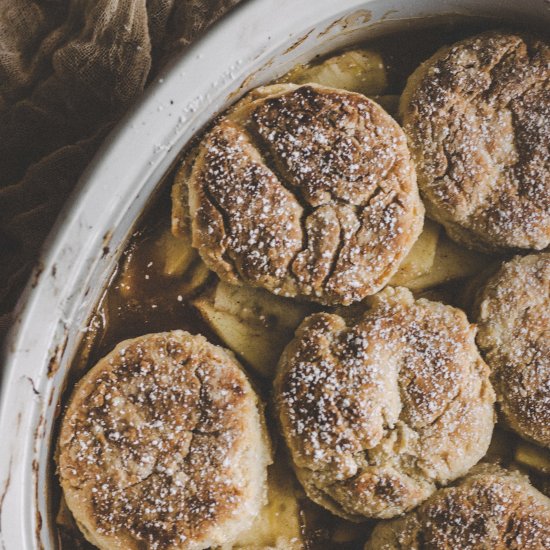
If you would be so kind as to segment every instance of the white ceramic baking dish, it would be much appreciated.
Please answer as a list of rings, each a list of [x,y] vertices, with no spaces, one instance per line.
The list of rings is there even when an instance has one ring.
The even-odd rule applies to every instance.
[[[142,210],[187,141],[214,115],[251,88],[274,79],[296,64],[312,57],[389,31],[426,23],[426,18],[452,14],[498,17],[514,22],[550,22],[550,4],[548,0],[316,0],[254,0],[244,3],[177,59],[113,133],[85,174],[47,243],[46,250],[20,303],[15,324],[7,339],[4,351],[0,420],[0,544],[4,550],[55,549],[48,495],[51,459],[51,434],[67,372],[91,313]]]

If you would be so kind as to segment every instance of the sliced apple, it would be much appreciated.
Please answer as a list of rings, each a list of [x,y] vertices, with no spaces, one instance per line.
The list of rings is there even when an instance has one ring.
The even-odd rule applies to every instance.
[[[394,286],[408,286],[409,283],[419,277],[428,273],[431,269],[434,263],[439,236],[440,226],[431,220],[426,219],[423,230],[419,237],[401,264],[398,270],[392,278],[390,284]]]
[[[193,165],[196,153],[196,148],[192,148],[186,155],[176,172],[171,192],[172,202],[171,229],[174,236],[183,236],[189,234],[191,225],[190,220],[188,200],[188,181],[191,175]]]
[[[228,284],[224,282],[219,282],[214,293],[214,304],[216,309],[226,311],[253,324],[260,324],[270,329],[275,329],[283,327],[294,331],[304,318],[315,309],[312,305],[298,302],[294,300],[277,296],[263,289],[246,286],[237,286]]]
[[[179,294],[183,297],[189,297],[196,294],[207,282],[212,273],[200,259],[197,259],[187,271],[183,279],[181,284],[178,288]]]
[[[191,246],[191,238],[189,234],[183,234],[176,237],[168,230],[161,235],[156,244],[159,248],[158,252],[163,261],[163,265],[162,274],[168,277],[180,277],[186,272],[198,255],[197,251]]]
[[[546,449],[537,446],[526,442],[520,442],[516,448],[514,457],[515,461],[527,467],[538,471],[544,474],[550,474],[550,452]]]
[[[376,51],[361,49],[344,52],[312,66],[299,66],[287,74],[282,80],[298,84],[315,83],[325,86],[343,89],[354,92],[358,92],[368,96],[384,94],[388,84],[387,72],[381,55]]]
[[[315,310],[315,306],[276,296],[262,289],[245,286],[234,286],[220,281],[208,296],[199,297],[193,303],[213,330],[226,345],[263,377],[272,377],[278,360],[284,348],[292,338],[295,330],[304,318]]]
[[[492,257],[479,252],[466,249],[456,244],[443,234],[441,234],[438,241],[434,259],[431,269],[426,273],[418,277],[401,284],[414,291],[421,291],[454,280],[470,277],[477,274],[488,267],[495,259]]]
[[[268,501],[250,528],[240,536],[234,547],[243,550],[300,550],[304,548],[301,530],[300,511],[299,501],[297,497],[294,477],[284,457],[279,457],[269,469],[268,474]]]
[[[292,330],[285,328],[281,330],[272,330],[261,324],[244,320],[233,313],[216,309],[214,303],[207,298],[202,297],[193,301],[193,305],[197,308],[204,319],[224,343],[229,348],[239,356],[259,374],[263,377],[273,377],[275,368],[282,351],[293,335]]]

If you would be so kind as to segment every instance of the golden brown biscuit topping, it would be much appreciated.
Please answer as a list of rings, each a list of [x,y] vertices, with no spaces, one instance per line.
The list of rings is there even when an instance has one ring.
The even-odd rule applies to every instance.
[[[475,309],[476,320],[479,326],[477,340],[493,372],[492,377],[502,410],[511,426],[521,435],[550,448],[550,253],[517,257],[503,265],[480,292]]]
[[[376,104],[361,95],[328,88],[285,85],[284,91],[246,102],[214,127],[202,143],[190,179],[190,204],[193,223],[193,242],[208,265],[229,282],[245,282],[289,296],[303,296],[326,303],[349,303],[379,290],[389,279],[421,230],[423,209],[419,199],[405,138],[397,124]]]
[[[249,467],[246,455],[249,429],[260,431],[256,399],[246,377],[231,357],[220,348],[208,344],[204,338],[177,332],[152,335],[122,343],[81,382],[74,393],[63,423],[59,444],[59,471],[68,504],[79,522],[102,537],[112,536],[126,543],[128,548],[141,548],[144,543],[149,548],[203,548],[201,541],[208,541],[213,528],[244,513],[251,493],[243,468]],[[266,458],[258,448],[257,461]]]
[[[405,517],[378,525],[364,550],[445,550],[449,549],[474,550],[486,549],[495,550],[545,550],[550,547],[550,500],[533,488],[524,476],[492,466],[485,465],[477,467],[455,487],[440,490],[416,510]]]
[[[410,292],[403,289],[388,289],[376,297],[375,306],[349,327],[341,317],[331,314],[316,314],[306,319],[283,354],[275,384],[275,396],[281,424],[299,476],[314,499],[327,506],[327,499],[337,502],[328,509],[345,516],[391,517],[411,508],[429,496],[435,488],[434,483],[443,483],[462,474],[482,457],[488,447],[493,425],[493,392],[488,380],[488,369],[481,359],[473,342],[474,332],[461,311],[423,299],[415,302]]]
[[[550,245],[550,47],[541,41],[520,35],[490,32],[460,42],[437,53],[411,76],[401,101],[401,113],[417,168],[418,182],[430,215],[445,225],[451,237],[468,245],[483,249],[505,249],[509,248],[542,249]]]

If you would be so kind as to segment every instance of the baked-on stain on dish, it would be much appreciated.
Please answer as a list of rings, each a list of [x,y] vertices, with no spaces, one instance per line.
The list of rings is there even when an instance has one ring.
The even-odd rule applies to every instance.
[[[63,341],[57,345],[51,354],[49,359],[47,372],[47,376],[50,377],[54,376],[58,369],[60,365],[61,359],[67,345],[68,339],[68,335],[66,331]]]
[[[284,51],[282,55],[285,55],[292,52],[292,51],[298,47],[311,35],[313,31],[310,31],[304,35],[295,42],[285,50]]]
[[[333,22],[317,34],[317,38],[321,39],[332,31],[336,27],[341,26],[343,32],[351,23],[365,24],[369,22],[372,16],[372,12],[368,10],[359,10],[351,14],[343,17]],[[236,90],[232,92],[227,96],[227,100],[231,101],[237,99],[250,89],[250,84],[255,78],[256,74],[260,73],[267,67],[273,63],[272,59],[264,63],[263,67],[258,68],[246,77]],[[283,55],[288,54],[301,45],[311,35],[313,31],[309,31],[290,46],[283,52]]]
[[[319,39],[322,38],[326,35],[330,33],[334,28],[339,27],[341,31],[345,31],[350,24],[359,25],[365,25],[371,20],[372,16],[372,12],[366,9],[362,9],[350,14],[345,16],[333,22],[317,35]]]

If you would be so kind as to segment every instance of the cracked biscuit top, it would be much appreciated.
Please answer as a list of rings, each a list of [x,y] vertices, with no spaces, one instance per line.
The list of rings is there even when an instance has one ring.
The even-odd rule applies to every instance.
[[[454,487],[439,490],[417,509],[401,518],[378,524],[364,550],[547,550],[550,546],[550,500],[531,486],[527,478],[514,471],[509,471],[493,465],[484,464],[477,466]]]
[[[74,390],[62,424],[57,453],[58,471],[67,504],[85,537],[100,549],[203,549],[233,542],[238,534],[249,526],[266,499],[266,468],[270,460],[270,450],[257,398],[245,375],[232,355],[221,348],[208,343],[204,337],[176,331],[149,335],[122,342],[84,377]]]
[[[461,310],[422,299],[415,301],[409,290],[388,288],[373,298],[373,306],[357,320],[348,323],[338,315],[321,313],[306,318],[281,357],[277,372],[274,395],[281,427],[291,454],[297,475],[310,498],[336,514],[354,520],[369,517],[390,518],[409,510],[430,496],[437,487],[466,473],[486,452],[492,435],[494,394],[489,379],[489,372],[474,343],[475,330]]]
[[[410,77],[401,99],[400,112],[416,167],[419,187],[429,215],[444,225],[451,238],[470,247],[486,251],[505,251],[509,249],[545,249],[550,243],[550,47],[542,41],[527,36],[498,32],[487,32],[442,49],[417,69]]]
[[[479,292],[474,307],[474,316],[479,328],[477,341],[492,371],[491,375],[501,410],[508,424],[520,435],[550,449],[550,253],[539,253],[513,259],[503,264],[497,273],[493,275]]]
[[[328,304],[348,304],[376,292],[386,284],[410,249],[422,228],[423,210],[417,190],[414,171],[403,132],[394,120],[374,102],[359,94],[313,85],[298,86],[287,84],[257,89],[218,122],[200,144],[188,181],[189,201],[194,246],[198,249],[205,263],[223,279],[234,284],[244,283],[265,288],[277,294],[302,297]],[[174,192],[175,203],[185,200],[185,193]]]

